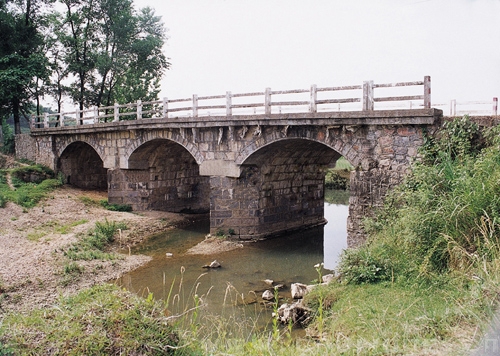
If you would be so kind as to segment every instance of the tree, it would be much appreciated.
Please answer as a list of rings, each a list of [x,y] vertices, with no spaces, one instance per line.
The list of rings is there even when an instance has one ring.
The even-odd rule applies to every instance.
[[[48,74],[46,70],[46,58],[41,51],[43,42],[38,29],[35,15],[44,1],[26,0],[10,1],[0,0],[0,55],[0,115],[5,116],[12,113],[14,120],[14,130],[15,134],[21,133],[20,124],[20,115],[27,114],[30,101],[36,94],[32,89],[37,87],[35,78],[46,78]]]
[[[167,59],[161,50],[165,41],[165,29],[161,20],[149,7],[138,12],[134,11],[132,0],[60,0],[65,6],[65,13],[60,18],[58,37],[63,49],[62,55],[71,83],[69,93],[74,102],[78,103],[80,110],[92,106],[109,106],[116,102],[157,99],[160,78],[169,66]]]

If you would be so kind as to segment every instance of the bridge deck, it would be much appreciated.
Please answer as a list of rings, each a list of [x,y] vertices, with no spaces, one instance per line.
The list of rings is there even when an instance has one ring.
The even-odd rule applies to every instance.
[[[94,132],[97,130],[101,132],[156,128],[197,128],[227,126],[259,126],[287,125],[291,126],[298,125],[332,125],[384,125],[433,124],[436,117],[442,116],[442,111],[434,108],[428,109],[389,110],[371,111],[333,112],[309,113],[293,113],[264,115],[244,115],[197,117],[165,118],[154,118],[135,120],[124,120],[116,122],[99,123],[74,126],[69,126],[42,128],[32,128],[31,134],[35,136],[51,134],[51,135]]]

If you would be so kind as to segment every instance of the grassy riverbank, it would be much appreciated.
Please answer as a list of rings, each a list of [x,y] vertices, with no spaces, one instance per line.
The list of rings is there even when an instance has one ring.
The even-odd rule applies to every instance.
[[[377,216],[365,223],[370,238],[365,246],[345,253],[339,267],[340,278],[337,282],[318,287],[306,297],[307,305],[312,308],[315,317],[302,338],[291,337],[289,326],[276,327],[271,321],[269,331],[261,335],[238,334],[229,330],[223,321],[214,319],[211,330],[201,329],[196,310],[200,300],[193,293],[191,304],[181,316],[170,315],[168,304],[154,301],[152,297],[140,299],[113,287],[95,287],[72,298],[62,298],[53,306],[22,314],[8,314],[0,321],[0,355],[14,350],[21,354],[36,354],[38,350],[61,354],[81,353],[108,354],[109,350],[142,354],[215,355],[369,355],[410,354],[419,355],[468,354],[470,349],[476,346],[483,330],[496,307],[500,290],[500,128],[494,128],[480,135],[477,127],[464,117],[446,125],[440,139],[427,139],[422,152],[422,161],[414,166],[413,172],[401,186],[393,191]]]

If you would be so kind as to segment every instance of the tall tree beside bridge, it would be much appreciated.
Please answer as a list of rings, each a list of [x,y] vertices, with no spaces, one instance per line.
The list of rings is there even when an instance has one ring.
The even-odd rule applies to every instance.
[[[21,132],[20,119],[21,115],[27,113],[32,99],[37,98],[38,88],[37,81],[47,78],[48,73],[46,69],[47,60],[42,50],[43,46],[43,39],[39,31],[41,7],[48,1],[40,0],[18,0],[14,1],[2,0],[0,6],[0,115],[4,117],[13,116],[14,120],[14,130],[17,135]]]
[[[170,65],[162,50],[166,38],[165,29],[160,17],[155,15],[154,10],[147,8],[136,11],[131,0],[60,0],[65,9],[63,14],[55,15],[56,26],[59,30],[57,35],[64,52],[60,59],[66,64],[68,78],[71,82],[68,93],[74,102],[79,104],[80,110],[90,106],[111,105],[115,102],[125,102],[157,99],[159,91],[159,82],[164,72]]]

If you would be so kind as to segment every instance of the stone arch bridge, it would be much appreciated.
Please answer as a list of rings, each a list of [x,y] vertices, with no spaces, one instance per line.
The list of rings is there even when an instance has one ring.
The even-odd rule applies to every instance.
[[[157,117],[143,117],[145,104],[135,103],[134,113],[141,111],[141,117],[133,120],[119,120],[120,108],[110,110],[111,122],[88,121],[81,113],[76,112],[76,125],[67,123],[68,117],[56,121],[34,122],[31,133],[16,138],[17,153],[64,174],[67,183],[87,189],[107,189],[110,203],[129,204],[136,210],[162,210],[176,212],[210,212],[210,228],[212,235],[218,231],[230,232],[244,239],[259,238],[292,230],[324,224],[324,180],[326,171],[343,155],[355,168],[350,177],[351,191],[348,224],[348,242],[351,247],[363,242],[362,219],[380,205],[388,190],[400,183],[423,142],[424,131],[433,131],[439,124],[443,113],[439,110],[430,108],[430,102],[418,109],[378,110],[365,106],[366,97],[374,101],[366,82],[362,87],[364,98],[362,111],[318,111],[316,105],[322,104],[314,95],[317,88],[311,88],[307,109],[303,112],[282,113],[273,111],[268,90],[263,113],[235,115],[231,110],[238,106],[233,104],[229,93],[224,96],[227,104],[216,107],[227,111],[222,115],[200,117],[198,110],[208,108],[196,105],[199,98],[192,97],[192,115],[185,117],[171,117],[163,112]]]

